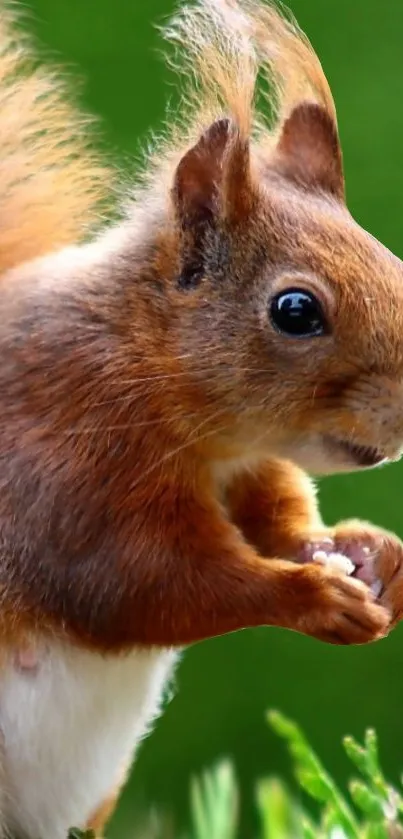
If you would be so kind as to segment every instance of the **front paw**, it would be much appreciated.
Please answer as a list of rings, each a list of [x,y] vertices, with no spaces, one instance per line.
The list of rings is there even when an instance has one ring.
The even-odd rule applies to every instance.
[[[342,551],[347,551],[355,565],[354,577],[361,580],[369,586],[381,604],[387,608],[391,614],[391,628],[398,623],[403,616],[403,544],[397,536],[387,531],[364,522],[354,521],[347,521],[335,527],[335,538]]]
[[[390,613],[390,629],[403,617],[403,543],[393,534],[367,523],[353,520],[341,523],[337,526],[303,540],[297,557],[299,562],[320,562],[364,582],[369,587],[376,598]]]
[[[349,645],[354,644],[366,644],[377,640],[388,634],[390,623],[390,612],[376,602],[368,587],[358,580],[347,576],[326,566],[321,567],[315,562],[310,562],[299,569],[303,577],[301,614],[294,627],[299,631],[331,644]],[[297,610],[294,603],[294,617]]]

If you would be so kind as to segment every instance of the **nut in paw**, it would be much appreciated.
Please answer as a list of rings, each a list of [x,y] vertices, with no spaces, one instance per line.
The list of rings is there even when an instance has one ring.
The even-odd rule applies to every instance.
[[[357,521],[346,521],[331,529],[324,531],[323,535],[317,534],[303,542],[297,560],[304,563],[318,561],[342,573],[351,575],[366,584],[378,600],[391,614],[390,629],[403,617],[403,544],[395,535],[366,523]]]

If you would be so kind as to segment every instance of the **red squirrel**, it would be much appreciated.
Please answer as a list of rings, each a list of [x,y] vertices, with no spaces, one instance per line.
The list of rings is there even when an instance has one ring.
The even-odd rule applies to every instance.
[[[295,22],[259,0],[203,0],[180,11],[166,33],[179,49],[184,76],[183,102],[178,117],[148,155],[143,175],[117,221],[92,232],[115,177],[90,149],[85,122],[69,103],[56,75],[30,64],[30,45],[18,42],[9,14],[1,12],[0,100],[2,109],[0,187],[0,353],[0,519],[2,618],[0,833],[32,839],[65,839],[69,827],[90,827],[101,837],[137,745],[158,712],[161,695],[181,648],[194,642],[256,625],[281,626],[333,644],[363,644],[385,637],[403,615],[403,545],[394,535],[357,520],[326,528],[318,510],[311,475],[368,468],[399,458],[403,445],[403,263],[355,222],[346,208],[342,160],[333,99],[317,56]],[[270,80],[273,120],[257,107],[256,83],[262,72]],[[351,575],[331,562],[335,555],[353,563]]]

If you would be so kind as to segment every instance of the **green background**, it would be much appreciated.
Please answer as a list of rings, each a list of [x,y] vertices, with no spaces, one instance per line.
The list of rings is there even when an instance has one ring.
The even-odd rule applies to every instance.
[[[189,776],[224,754],[234,758],[243,789],[242,839],[253,836],[251,789],[256,773],[289,771],[283,751],[266,727],[263,714],[268,707],[278,707],[298,720],[338,780],[345,781],[348,768],[339,741],[345,732],[361,735],[366,725],[375,725],[380,733],[385,768],[394,781],[403,767],[403,627],[387,640],[367,648],[337,649],[285,632],[265,629],[249,631],[203,644],[187,652],[178,671],[175,696],[143,748],[108,834],[112,837],[133,837],[138,810],[154,803],[167,809],[181,822],[185,818]],[[291,6],[319,53],[336,99],[344,153],[349,207],[360,222],[399,255],[403,257],[403,106],[403,0],[293,0]],[[172,95],[172,77],[168,77],[161,56],[161,42],[155,27],[174,9],[171,0],[31,0],[27,24],[38,34],[45,55],[68,64],[74,78],[81,78],[83,104],[102,117],[105,142],[121,165],[134,159],[150,128],[160,126],[166,97]],[[361,516],[403,533],[403,467],[394,466],[367,474],[325,480],[321,486],[322,509],[329,523],[345,516]]]

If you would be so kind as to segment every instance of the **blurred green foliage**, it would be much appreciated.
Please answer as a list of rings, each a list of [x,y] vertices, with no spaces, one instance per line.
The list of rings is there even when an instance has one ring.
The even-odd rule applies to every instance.
[[[349,782],[349,796],[340,790],[321,762],[298,726],[279,712],[271,712],[268,718],[274,731],[286,741],[294,766],[294,771],[300,790],[317,803],[314,816],[307,812],[303,796],[290,795],[287,786],[275,776],[257,782],[255,789],[259,820],[255,839],[402,839],[403,800],[401,792],[386,781],[379,761],[377,737],[373,729],[367,729],[363,746],[350,736],[344,738],[345,752],[360,776]],[[223,762],[214,769],[193,780],[191,790],[191,839],[239,839],[237,820],[239,792],[231,763]]]
[[[394,779],[403,763],[403,668],[403,628],[399,629],[387,640],[367,648],[337,649],[290,633],[265,629],[245,632],[201,645],[186,653],[178,672],[175,696],[153,734],[142,747],[131,779],[110,829],[110,837],[131,838],[137,811],[153,802],[172,812],[180,823],[188,819],[188,778],[224,755],[233,761],[242,791],[241,833],[247,839],[254,828],[253,783],[267,771],[288,775],[288,768],[276,739],[268,734],[263,722],[265,707],[274,704],[301,722],[317,750],[322,753],[337,782],[346,778],[347,763],[337,744],[346,729],[357,735],[370,724],[377,728],[384,747],[386,772]],[[335,96],[344,151],[349,208],[360,222],[394,251],[403,257],[403,167],[400,160],[403,135],[402,85],[403,81],[403,0],[290,0],[290,5],[320,55]],[[103,142],[121,166],[130,165],[147,138],[148,130],[161,126],[166,98],[174,96],[173,79],[160,59],[161,42],[155,27],[174,9],[171,0],[24,0],[28,26],[39,36],[43,54],[68,66],[74,78],[82,79],[82,103],[102,118]],[[322,508],[328,523],[347,516],[360,516],[403,533],[402,496],[403,467],[394,466],[371,473],[322,481],[321,490]]]

